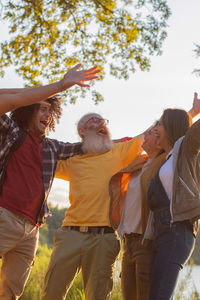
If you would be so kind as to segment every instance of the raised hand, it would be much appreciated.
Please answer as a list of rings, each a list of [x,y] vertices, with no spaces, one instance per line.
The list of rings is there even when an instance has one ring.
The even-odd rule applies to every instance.
[[[200,99],[198,99],[198,94],[195,92],[194,94],[193,107],[192,107],[195,114],[196,115],[200,113]]]
[[[98,77],[96,74],[100,72],[100,71],[97,66],[87,70],[78,70],[81,66],[81,64],[77,64],[76,66],[71,69],[65,74],[63,79],[61,81],[63,91],[64,90],[76,84],[82,87],[90,87],[90,85],[86,84],[84,84],[85,81],[89,81],[95,79],[99,78]]]
[[[198,99],[198,95],[195,91],[194,95],[193,104],[192,108],[188,111],[192,117],[193,118],[199,114],[200,112],[200,99]]]

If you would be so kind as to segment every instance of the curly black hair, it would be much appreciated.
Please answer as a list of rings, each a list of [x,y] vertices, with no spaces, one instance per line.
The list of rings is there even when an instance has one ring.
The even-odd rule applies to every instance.
[[[27,129],[30,122],[35,112],[39,109],[40,105],[41,104],[33,104],[31,105],[18,108],[10,113],[10,118],[17,123],[19,127],[23,129]],[[55,129],[55,121],[57,121],[57,124],[61,116],[62,108],[61,110],[62,96],[58,94],[45,100],[46,101],[51,104],[50,115],[50,121],[48,127],[48,131],[54,131]]]

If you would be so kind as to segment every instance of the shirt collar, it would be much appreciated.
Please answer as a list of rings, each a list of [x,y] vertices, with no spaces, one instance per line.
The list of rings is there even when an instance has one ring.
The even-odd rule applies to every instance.
[[[173,149],[171,149],[171,151],[167,154],[166,159],[167,161],[173,154]]]

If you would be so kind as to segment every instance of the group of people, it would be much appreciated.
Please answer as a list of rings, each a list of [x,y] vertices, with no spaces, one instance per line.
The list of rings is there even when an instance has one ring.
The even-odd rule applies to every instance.
[[[38,230],[50,213],[48,207],[47,200],[54,176],[70,182],[69,196],[70,206],[67,210],[61,227],[56,231],[54,247],[45,277],[42,300],[63,300],[77,273],[81,270],[86,300],[109,300],[113,284],[113,266],[120,250],[120,237],[123,242],[123,249],[121,279],[123,300],[168,300],[172,299],[179,272],[190,257],[194,248],[200,214],[200,162],[199,158],[200,142],[200,119],[192,125],[192,118],[200,112],[200,101],[195,93],[192,109],[188,112],[180,109],[167,109],[156,123],[138,137],[112,140],[107,125],[107,120],[97,113],[88,113],[79,120],[77,130],[82,142],[73,144],[60,142],[46,137],[48,131],[53,130],[61,115],[61,99],[58,93],[76,84],[87,87],[86,81],[97,79],[99,71],[97,67],[79,71],[79,64],[66,73],[63,79],[50,85],[32,88],[18,89],[0,89],[0,248],[0,255],[2,259],[0,293],[0,300],[17,299],[22,293],[33,264],[38,242]],[[11,110],[10,116],[5,114]]]

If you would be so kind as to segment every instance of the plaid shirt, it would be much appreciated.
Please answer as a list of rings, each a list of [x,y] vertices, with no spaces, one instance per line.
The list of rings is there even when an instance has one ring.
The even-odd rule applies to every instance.
[[[42,144],[42,150],[43,172],[44,194],[43,201],[37,220],[38,225],[44,223],[44,219],[50,214],[47,203],[47,199],[51,188],[54,176],[57,163],[58,160],[66,159],[74,155],[81,154],[82,152],[81,147],[81,143],[75,143],[75,144],[60,142],[54,139],[44,138]],[[6,115],[2,115],[0,118],[0,183],[2,179],[6,166],[6,160],[9,154],[11,148],[18,139],[21,131],[17,124]]]

